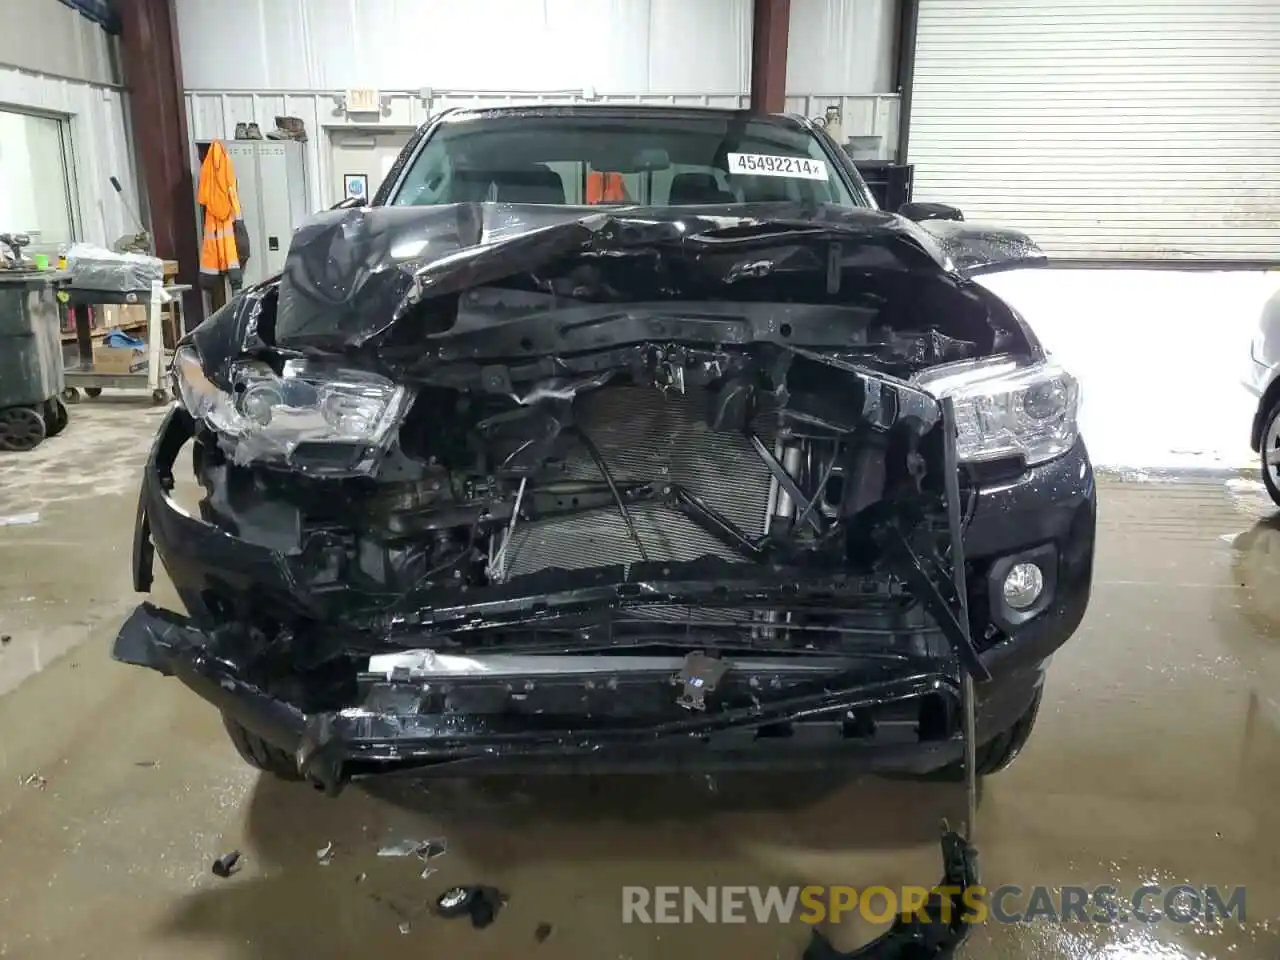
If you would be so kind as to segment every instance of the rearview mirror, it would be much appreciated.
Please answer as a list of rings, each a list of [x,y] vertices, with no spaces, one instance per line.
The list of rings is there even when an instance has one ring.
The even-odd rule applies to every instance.
[[[943,203],[927,202],[905,202],[898,209],[899,215],[915,222],[938,220],[963,221],[964,217],[960,209]]]

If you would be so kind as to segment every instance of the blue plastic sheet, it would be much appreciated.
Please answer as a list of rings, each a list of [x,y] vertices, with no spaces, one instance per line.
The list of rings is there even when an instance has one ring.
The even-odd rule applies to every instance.
[[[115,328],[106,334],[103,340],[104,346],[112,348],[145,348],[146,342],[133,337],[127,334],[118,328]]]

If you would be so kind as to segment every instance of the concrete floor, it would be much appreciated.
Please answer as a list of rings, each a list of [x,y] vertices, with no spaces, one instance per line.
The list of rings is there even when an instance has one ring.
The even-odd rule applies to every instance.
[[[69,430],[30,454],[0,454],[0,633],[9,638],[0,648],[0,957],[230,958],[389,956],[624,958],[715,956],[798,959],[809,932],[802,926],[622,925],[622,885],[933,883],[940,871],[934,832],[939,816],[962,817],[963,797],[954,785],[753,778],[700,782],[654,779],[520,781],[345,793],[336,800],[255,774],[232,752],[215,713],[174,681],[109,661],[109,642],[132,604],[128,565],[137,471],[160,411],[107,397],[73,408]],[[977,828],[987,884],[1246,885],[1248,919],[1219,925],[986,925],[973,933],[964,957],[1108,958],[1277,957],[1279,948],[1280,860],[1273,829],[1280,829],[1280,728],[1274,693],[1280,676],[1280,525],[1256,483],[1215,481],[1177,484],[1103,482],[1097,583],[1086,625],[1054,662],[1037,731],[1016,765],[988,781]],[[486,931],[428,916],[424,906],[448,885],[490,883],[509,893],[510,904]],[[448,837],[438,873],[423,881],[417,861],[375,857],[386,839]],[[234,847],[245,852],[245,868],[227,881],[210,875],[210,861]],[[834,933],[843,947],[866,934],[852,926]],[[332,863],[318,864],[316,850],[334,843]],[[544,943],[534,937],[540,923],[553,927]],[[166,584],[157,599],[177,602]]]

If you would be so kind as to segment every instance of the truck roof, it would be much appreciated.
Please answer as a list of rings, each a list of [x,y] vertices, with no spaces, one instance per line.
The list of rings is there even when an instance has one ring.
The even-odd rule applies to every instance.
[[[464,107],[450,108],[432,117],[427,123],[464,121],[478,118],[558,116],[590,116],[623,119],[633,118],[638,120],[668,118],[741,120],[771,123],[793,129],[805,129],[807,121],[803,117],[793,114],[761,114],[749,110],[691,105],[597,102],[570,102],[561,103],[518,104],[476,108]]]

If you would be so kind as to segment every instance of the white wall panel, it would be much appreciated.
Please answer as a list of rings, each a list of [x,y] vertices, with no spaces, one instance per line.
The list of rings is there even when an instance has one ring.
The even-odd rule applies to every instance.
[[[138,204],[136,165],[128,132],[124,94],[119,89],[60,79],[0,66],[0,104],[63,116],[69,119],[74,158],[75,188],[84,240],[108,246],[122,235],[136,230],[109,182],[109,176],[117,176],[127,192],[130,202]]]
[[[788,95],[785,100],[785,111],[813,118],[823,117],[828,106],[839,108],[841,119],[841,136],[846,140],[851,137],[877,136],[881,138],[881,159],[889,159],[896,149],[900,111],[900,97],[896,94],[879,94],[841,95]]]
[[[406,90],[424,88],[526,91],[595,88],[598,92],[683,93],[744,93],[749,87],[751,0],[339,0],[176,0],[185,88],[193,90],[335,91],[353,87]]]
[[[828,94],[896,93],[893,65],[897,23],[897,0],[791,0],[786,86],[789,92]]]
[[[910,137],[916,198],[954,202],[969,216],[1023,227],[1054,255],[1077,258],[1147,258],[1274,259],[1280,256],[1280,10],[1276,0],[1045,0],[921,0]]]
[[[21,69],[96,83],[113,83],[119,80],[116,70],[115,40],[100,27],[58,0],[0,0],[0,64]]]

